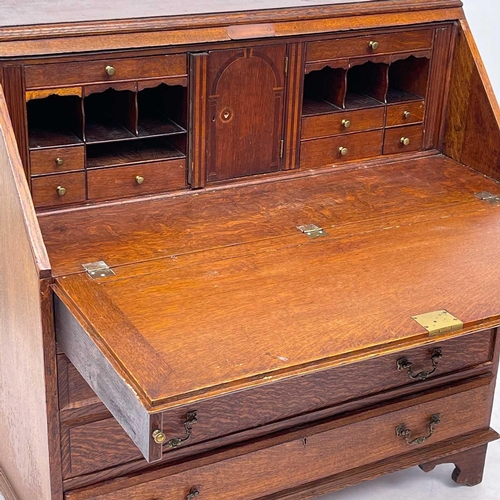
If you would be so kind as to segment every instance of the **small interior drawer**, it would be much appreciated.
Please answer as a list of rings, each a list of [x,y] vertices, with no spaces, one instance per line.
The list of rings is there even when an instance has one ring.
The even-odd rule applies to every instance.
[[[186,184],[186,163],[185,159],[163,161],[126,166],[91,170],[87,171],[88,181],[88,199],[94,201],[105,200],[167,191],[184,188]]]
[[[36,175],[80,170],[84,170],[84,146],[77,147],[55,148],[36,150],[30,152],[31,175]]]
[[[369,108],[357,111],[349,111],[347,110],[334,113],[324,114],[313,116],[305,116],[302,121],[302,130],[301,135],[302,139],[318,138],[366,130],[383,128],[384,122],[384,106]]]
[[[488,427],[489,405],[492,377],[488,376],[409,399],[342,417],[269,438],[264,438],[206,458],[197,459],[134,477],[118,479],[90,489],[67,493],[66,500],[113,500],[132,499],[179,500],[199,496],[207,500],[253,500],[294,488],[355,468],[407,453]],[[413,440],[426,437],[418,444]],[[342,450],[340,461],[338,450]]]
[[[350,134],[306,141],[301,142],[300,168],[317,168],[353,160],[379,156],[381,154],[383,138],[383,130],[375,130],[377,131]]]
[[[175,55],[141,57],[118,59],[111,58],[97,61],[75,62],[67,62],[33,65],[25,66],[26,89],[82,84],[114,81],[131,80],[187,75],[187,61],[185,53]]]
[[[86,200],[85,177],[85,172],[78,172],[76,173],[69,173],[40,177],[32,178],[32,191],[34,203],[37,208],[66,205],[67,204],[82,202]]]
[[[400,32],[375,34],[367,36],[310,42],[307,45],[306,62],[321,61],[343,58],[412,51],[429,49],[432,47],[433,31],[429,29]]]
[[[386,154],[391,154],[402,153],[412,151],[417,151],[422,148],[423,136],[423,125],[411,125],[411,126],[386,129],[385,134],[383,153]]]
[[[388,105],[387,110],[386,126],[389,127],[406,125],[423,122],[425,106],[425,102],[423,101],[410,102],[404,104]]]

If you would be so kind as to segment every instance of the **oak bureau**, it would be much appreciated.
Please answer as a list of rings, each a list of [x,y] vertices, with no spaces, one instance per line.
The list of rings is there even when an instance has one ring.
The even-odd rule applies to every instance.
[[[250,500],[307,499],[417,464],[427,473],[440,463],[455,463],[454,481],[471,487],[481,482],[488,444],[500,436],[489,427],[499,355],[500,298],[500,111],[458,0],[312,0],[283,0],[103,1],[3,0],[0,9],[0,487],[7,500]]]

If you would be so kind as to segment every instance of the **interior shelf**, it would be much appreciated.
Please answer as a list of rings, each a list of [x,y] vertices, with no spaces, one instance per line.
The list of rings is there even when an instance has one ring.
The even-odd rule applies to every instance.
[[[384,103],[374,98],[367,95],[348,92],[346,95],[345,102],[345,109],[350,110],[363,109],[377,107],[382,106]]]
[[[138,124],[138,138],[165,136],[186,133],[186,129],[182,127],[164,115],[159,112],[146,117],[140,117]]]
[[[309,116],[322,114],[326,114],[342,110],[340,107],[336,106],[329,102],[324,100],[311,98],[305,98],[303,102],[303,107],[302,112],[303,116]]]
[[[148,139],[110,143],[90,145],[87,146],[87,168],[99,168],[141,163],[166,159],[185,158],[185,154],[178,150],[170,141],[165,138],[153,138]]]

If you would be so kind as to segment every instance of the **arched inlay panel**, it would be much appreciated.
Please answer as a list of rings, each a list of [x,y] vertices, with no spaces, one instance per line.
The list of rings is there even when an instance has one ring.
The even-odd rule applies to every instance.
[[[283,118],[284,80],[286,49],[285,44],[267,47],[258,47],[241,50],[214,51],[209,54],[208,75],[208,131],[207,182],[213,182],[267,172],[277,171],[281,168],[280,143],[282,138]]]

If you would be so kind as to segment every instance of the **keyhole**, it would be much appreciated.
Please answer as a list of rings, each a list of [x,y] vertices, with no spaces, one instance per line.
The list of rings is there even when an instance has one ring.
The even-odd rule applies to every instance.
[[[221,115],[220,113],[221,120],[227,122],[231,120],[232,118],[232,114],[231,110],[226,108],[227,109],[222,110]]]

